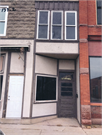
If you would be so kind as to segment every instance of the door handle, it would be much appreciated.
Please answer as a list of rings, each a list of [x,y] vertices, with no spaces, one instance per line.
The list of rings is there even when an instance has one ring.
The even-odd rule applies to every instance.
[[[78,98],[78,94],[76,92],[76,98]]]
[[[9,98],[8,100],[10,100]]]

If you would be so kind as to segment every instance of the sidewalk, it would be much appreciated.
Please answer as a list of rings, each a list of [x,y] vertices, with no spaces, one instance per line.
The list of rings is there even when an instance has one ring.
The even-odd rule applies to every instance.
[[[36,124],[28,125],[24,125],[8,124],[0,124],[0,130],[2,130],[5,134],[6,135],[102,135],[102,129],[100,128],[93,128],[89,129],[81,128],[78,123],[76,119],[72,118],[58,118],[50,120],[43,122],[38,123]]]

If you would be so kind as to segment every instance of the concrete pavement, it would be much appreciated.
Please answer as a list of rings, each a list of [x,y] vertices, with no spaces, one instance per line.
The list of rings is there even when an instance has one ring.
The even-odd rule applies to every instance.
[[[6,124],[0,124],[0,128],[5,134],[6,135],[102,135],[102,129],[100,128],[90,128],[92,129],[81,128],[78,123],[76,119],[72,118],[57,118],[55,119],[49,120],[42,122],[34,124],[28,125]]]

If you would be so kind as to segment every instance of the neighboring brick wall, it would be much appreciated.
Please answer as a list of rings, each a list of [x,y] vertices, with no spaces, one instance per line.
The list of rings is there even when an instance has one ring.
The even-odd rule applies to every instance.
[[[18,38],[24,39],[25,38],[34,38],[35,26],[35,4],[34,0],[28,0],[30,1],[24,0],[12,0],[14,1],[6,0],[2,0],[0,4],[1,5],[8,5],[10,9],[12,7],[13,7],[17,10],[15,11],[9,11],[8,14],[7,29],[6,36],[0,38],[9,38],[13,39]]]
[[[79,3],[79,41],[80,41],[79,45],[80,55],[79,54],[80,59],[79,64],[80,62],[80,83],[81,101],[81,120],[82,124],[88,125],[92,125],[90,124],[95,122],[93,122],[93,118],[101,118],[100,109],[102,114],[102,108],[95,106],[97,107],[91,107],[90,104],[90,86],[89,73],[85,71],[89,71],[89,56],[100,56],[102,54],[101,51],[102,50],[101,46],[101,42],[88,42],[88,35],[102,35],[101,32],[101,26],[97,25],[97,19],[96,4],[96,0],[86,0],[84,1],[80,0]]]
[[[102,56],[102,43],[100,42],[89,42],[88,51],[89,49],[89,56]]]
[[[96,0],[88,0],[87,4],[88,4],[87,8],[88,16],[87,20],[88,18],[88,25],[96,25],[96,21],[97,23],[96,18]]]

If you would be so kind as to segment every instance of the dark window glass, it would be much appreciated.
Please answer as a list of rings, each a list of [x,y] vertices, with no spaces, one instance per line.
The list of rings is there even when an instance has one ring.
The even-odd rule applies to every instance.
[[[50,77],[37,76],[37,82],[36,97],[37,102],[39,99],[39,101],[44,100],[56,100],[56,78]]]
[[[101,25],[102,23],[102,1],[98,0],[97,1],[97,24]]]
[[[0,101],[1,99],[2,89],[3,77],[4,76],[0,75]]]
[[[59,12],[53,12],[53,24],[61,24],[61,13]]]
[[[69,25],[75,25],[75,13],[67,13],[66,24]]]
[[[61,86],[72,86],[72,83],[61,83]],[[71,75],[70,77],[72,78]]]
[[[48,12],[40,12],[39,21],[39,23],[44,24],[48,24]]]
[[[52,38],[55,39],[61,39],[61,26],[53,26],[52,29]]]
[[[102,81],[101,83],[102,75],[102,58],[98,57],[90,57],[90,88],[91,102],[102,102],[102,97],[101,99],[102,95]]]
[[[64,80],[69,80],[69,81],[73,79],[73,74],[71,73],[60,73],[59,76],[60,76],[60,80],[66,81]],[[64,86],[65,84],[65,83],[63,84]],[[69,83],[66,84],[67,86],[68,84]],[[69,85],[71,85],[70,82]]]
[[[48,26],[46,26],[40,25],[39,27],[38,38],[47,38],[47,32]]]
[[[66,39],[75,39],[75,27],[71,26],[67,26],[66,29]]]

